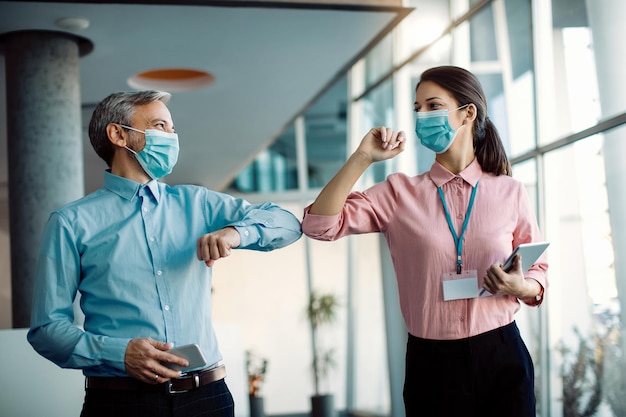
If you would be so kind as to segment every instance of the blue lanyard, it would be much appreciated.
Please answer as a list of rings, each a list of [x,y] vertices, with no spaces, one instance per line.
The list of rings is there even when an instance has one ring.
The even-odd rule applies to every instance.
[[[441,187],[438,187],[438,192],[443,205],[443,207],[448,225],[453,237],[457,251],[457,274],[461,274],[462,268],[462,248],[464,236],[469,220],[473,206],[478,185],[478,181],[472,191],[469,202],[466,215],[462,227],[460,235],[457,236],[445,199],[444,194]]]

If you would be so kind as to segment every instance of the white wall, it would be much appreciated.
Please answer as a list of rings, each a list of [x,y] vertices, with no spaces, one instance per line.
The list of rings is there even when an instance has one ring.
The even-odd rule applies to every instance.
[[[80,370],[68,369],[61,369],[35,352],[26,339],[27,329],[0,330],[0,345],[2,349],[0,364],[4,377],[4,381],[0,390],[0,417],[31,417],[36,416],[57,417],[80,416],[84,395],[84,378]],[[228,375],[226,381],[235,399],[235,416],[240,417],[247,417],[249,412],[245,376],[245,362],[240,327],[218,322],[216,328],[227,366]]]
[[[0,330],[0,346],[2,346],[2,355],[0,355],[0,369],[2,369],[4,381],[0,390],[0,416],[7,417],[21,417],[44,416],[53,417],[80,416],[84,394],[84,379],[81,372],[77,370],[65,370],[58,367],[35,352],[26,340],[26,329],[15,329],[13,330]]]

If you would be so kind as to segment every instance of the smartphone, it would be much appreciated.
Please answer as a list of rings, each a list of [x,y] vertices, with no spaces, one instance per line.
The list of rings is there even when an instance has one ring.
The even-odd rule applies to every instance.
[[[521,254],[522,267],[523,273],[526,273],[546,249],[549,246],[549,242],[534,242],[530,243],[526,243],[518,245],[509,257],[504,263],[502,267],[504,271],[508,272],[512,266],[513,259],[516,254]]]
[[[186,368],[177,364],[163,362],[163,365],[171,369],[183,372],[183,373],[203,368],[207,365],[205,358],[197,344],[189,344],[167,350],[167,352],[184,358],[188,360],[189,364]]]

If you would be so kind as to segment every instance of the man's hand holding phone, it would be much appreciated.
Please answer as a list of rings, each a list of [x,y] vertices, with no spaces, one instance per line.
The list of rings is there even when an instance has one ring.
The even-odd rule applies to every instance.
[[[207,364],[203,354],[197,344],[189,344],[178,347],[174,347],[165,353],[176,356],[177,361],[169,360],[163,363],[166,367],[179,371],[183,373],[204,368]],[[187,364],[181,365],[180,358],[184,358]]]
[[[172,343],[161,342],[148,338],[137,338],[131,340],[128,344],[125,353],[124,361],[126,372],[132,377],[151,384],[163,383],[173,378],[177,378],[181,375],[181,371],[170,368],[164,365],[164,363],[174,364],[183,368],[189,366],[189,361],[183,357],[168,352],[172,347]]]

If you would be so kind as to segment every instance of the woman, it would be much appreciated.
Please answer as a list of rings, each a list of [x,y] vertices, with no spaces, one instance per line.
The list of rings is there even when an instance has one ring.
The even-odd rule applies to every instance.
[[[540,232],[525,189],[521,183],[511,178],[510,166],[497,131],[487,116],[485,93],[475,76],[460,67],[444,66],[429,69],[422,74],[416,89],[416,133],[422,144],[436,152],[436,160],[429,172],[411,178],[398,172],[363,192],[350,192],[356,181],[372,163],[395,157],[406,147],[406,134],[383,127],[371,129],[346,163],[306,210],[301,228],[308,237],[321,240],[334,240],[346,235],[379,232],[386,237],[397,276],[401,309],[409,334],[407,346],[404,399],[407,416],[535,416],[533,364],[513,318],[522,303],[535,306],[541,304],[547,283],[545,258],[541,258],[524,275],[517,255],[510,270],[504,271],[500,265],[518,244],[541,240]]]

